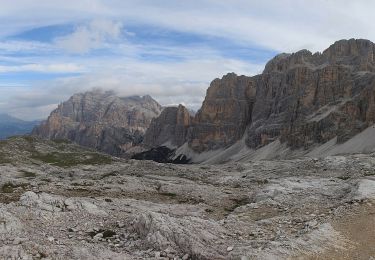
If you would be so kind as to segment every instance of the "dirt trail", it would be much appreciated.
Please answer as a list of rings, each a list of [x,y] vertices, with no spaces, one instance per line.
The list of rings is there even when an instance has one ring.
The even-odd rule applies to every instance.
[[[354,208],[354,209],[350,214],[334,219],[331,223],[335,230],[339,231],[344,237],[350,241],[346,250],[330,250],[320,255],[316,255],[308,257],[302,259],[321,260],[325,259],[340,260],[375,260],[375,201],[371,202],[366,202]]]

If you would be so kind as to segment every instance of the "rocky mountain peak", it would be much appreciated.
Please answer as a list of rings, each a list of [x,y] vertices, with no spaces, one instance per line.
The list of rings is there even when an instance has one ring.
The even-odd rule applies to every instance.
[[[45,138],[56,139],[68,139],[79,144],[90,147],[112,154],[119,155],[134,145],[139,144],[142,140],[143,135],[150,124],[152,119],[161,113],[162,107],[154,100],[150,97],[141,97],[137,96],[127,97],[122,97],[116,96],[114,92],[105,92],[98,90],[75,94],[67,101],[59,105],[57,109],[52,112],[48,119],[39,126],[34,129],[33,133]]]
[[[94,92],[75,95],[53,112],[45,124],[34,131],[41,136],[52,138],[67,138],[81,144],[114,154],[118,154],[142,143],[146,147],[166,146],[176,148],[183,145],[197,153],[211,150],[226,149],[240,140],[250,148],[255,150],[277,141],[292,149],[307,149],[334,139],[338,142],[344,142],[368,127],[375,122],[375,65],[373,59],[374,45],[371,41],[350,39],[336,42],[323,52],[314,54],[307,50],[303,50],[290,54],[280,54],[268,62],[262,74],[251,77],[239,76],[234,73],[229,73],[212,81],[206,92],[206,96],[199,111],[192,117],[187,109],[183,106],[165,108],[163,112],[161,106],[149,96],[120,98],[112,93]]]
[[[194,121],[189,133],[189,144],[195,151],[201,151],[220,148],[232,144],[242,136],[251,117],[251,109],[256,92],[254,82],[251,78],[244,76],[238,76],[233,73],[229,73],[221,79],[216,79],[211,82],[201,108],[194,117]]]
[[[359,70],[368,70],[373,71],[374,65],[374,58],[375,44],[368,40],[358,39],[351,39],[349,40],[341,40],[336,42],[321,53],[318,52],[314,54],[307,50],[302,50],[292,54],[284,53],[277,55],[266,64],[265,69],[263,73],[279,72],[283,72],[296,67],[306,66],[313,67],[331,65],[335,64],[338,65],[346,65],[353,66],[354,69]]]
[[[284,53],[283,53],[276,56],[267,63],[266,65],[263,73],[280,72],[284,72],[291,68],[301,66],[305,66],[309,64],[311,62],[312,54],[310,51],[306,50],[302,50],[292,54]]]
[[[189,148],[198,153],[206,151],[227,148],[243,138],[248,147],[255,150],[274,142],[278,141],[292,149],[309,149],[313,146],[327,142],[336,138],[338,143],[344,142],[373,124],[375,120],[375,75],[373,58],[374,44],[367,40],[359,40],[351,39],[336,42],[323,52],[314,54],[307,50],[303,50],[290,54],[280,54],[268,62],[263,73],[252,77],[239,76],[234,73],[230,73],[212,81],[208,89],[201,108],[194,117],[189,127],[186,141]],[[163,136],[162,127],[158,127],[158,136]],[[168,127],[169,132],[174,127]]]
[[[336,63],[336,64],[352,66],[356,71],[369,71],[374,72],[375,70],[374,58],[375,46],[371,41],[362,39],[351,39],[349,40],[341,40],[336,42],[323,52],[323,54],[330,63]]]
[[[341,40],[337,41],[324,51],[323,54],[330,56],[340,57],[351,56],[367,56],[369,52],[372,52],[374,48],[374,43],[368,40],[362,39],[350,39],[348,40]]]
[[[166,107],[162,112],[159,117],[153,119],[150,126],[146,132],[144,139],[143,144],[149,147],[166,146],[173,147],[177,147],[183,145],[187,140],[187,133],[192,121],[192,118],[187,108],[180,104],[178,107]]]
[[[317,143],[325,142],[335,137],[339,140],[345,140],[362,130],[372,122],[368,116],[373,114],[372,101],[368,98],[374,94],[374,67],[373,58],[374,44],[366,40],[356,40],[352,39],[339,41],[335,43],[322,53],[311,54],[310,52],[304,51],[277,57],[268,64],[264,73],[258,77],[256,100],[252,114],[252,121],[249,125],[247,142],[250,147],[255,148],[268,144],[281,136],[281,140],[285,141],[294,148],[301,147],[307,148]]]

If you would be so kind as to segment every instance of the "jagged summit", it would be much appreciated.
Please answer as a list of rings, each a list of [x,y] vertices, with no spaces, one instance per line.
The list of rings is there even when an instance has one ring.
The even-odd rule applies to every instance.
[[[245,143],[248,149],[257,150],[272,143],[278,142],[290,149],[303,149],[308,151],[317,146],[333,140],[338,144],[345,142],[375,123],[375,80],[373,55],[375,50],[375,45],[371,41],[359,39],[339,40],[321,53],[312,53],[307,50],[302,50],[292,54],[280,54],[268,62],[262,74],[251,77],[243,76],[238,76],[234,73],[229,73],[212,81],[208,89],[202,106],[191,121],[185,140],[185,145],[176,151],[186,154],[199,153],[223,149],[227,149],[241,140]],[[163,133],[158,134],[166,137]]]
[[[263,73],[268,73],[274,71],[279,71],[281,72],[296,66],[304,66],[319,67],[336,64],[341,65],[357,66],[357,69],[361,69],[373,71],[374,67],[374,60],[375,44],[369,40],[359,39],[352,39],[348,40],[341,40],[337,41],[321,53],[318,52],[314,54],[308,50],[301,50],[291,54],[287,53],[283,53],[276,56],[268,62]]]
[[[39,126],[34,129],[33,133],[44,138],[57,139],[68,139],[82,145],[94,148],[111,154],[120,155],[131,147],[138,144],[142,141],[143,135],[150,124],[152,119],[160,114],[162,107],[154,100],[149,96],[141,97],[137,96],[127,97],[117,97],[114,92],[95,90],[87,92],[73,95],[69,100],[59,105],[57,109],[52,112],[48,119]]]
[[[192,117],[186,107],[180,105],[177,107],[168,107],[163,110],[159,117],[153,119],[150,126],[146,131],[143,143],[145,145],[148,147],[167,146],[172,147],[177,147],[183,145],[186,141],[188,128],[191,124]]]
[[[344,143],[375,123],[375,66],[373,57],[375,46],[371,41],[359,39],[337,41],[321,53],[312,53],[306,49],[295,53],[278,55],[268,62],[262,74],[251,77],[229,73],[220,78],[214,79],[207,90],[202,106],[194,116],[190,115],[188,110],[182,106],[165,108],[162,114],[162,107],[148,95],[121,98],[110,92],[96,91],[73,95],[70,99],[59,106],[42,126],[35,129],[34,133],[47,138],[66,138],[81,144],[117,155],[136,147],[140,149],[153,148],[163,145],[174,148],[183,154],[190,153],[202,153],[227,149],[241,141],[246,145],[244,149],[258,150],[263,147],[277,142],[292,150],[301,149],[308,151],[319,145],[335,140],[337,144]]]

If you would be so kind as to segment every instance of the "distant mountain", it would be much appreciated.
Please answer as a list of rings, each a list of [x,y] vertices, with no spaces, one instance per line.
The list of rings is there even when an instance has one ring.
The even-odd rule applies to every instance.
[[[118,156],[142,142],[144,133],[150,125],[152,118],[158,117],[163,107],[148,95],[142,97],[138,96],[124,97],[120,97],[109,91],[105,92],[97,90],[73,95],[70,99],[59,105],[57,109],[52,112],[46,121],[34,129],[33,134],[48,139],[67,139],[84,146],[94,148],[103,152]]]
[[[4,139],[11,136],[18,135],[22,135],[30,133],[34,127],[40,123],[40,121],[25,121],[11,116],[7,114],[0,114],[0,139]]]

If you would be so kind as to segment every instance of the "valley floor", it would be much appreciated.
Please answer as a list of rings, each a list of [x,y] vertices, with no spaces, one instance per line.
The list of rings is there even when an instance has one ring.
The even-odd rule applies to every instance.
[[[362,155],[334,156],[319,159],[310,158],[232,163],[217,165],[176,165],[112,158],[63,142],[50,142],[27,138],[14,138],[0,143],[0,259],[242,259],[375,259],[375,154]]]

